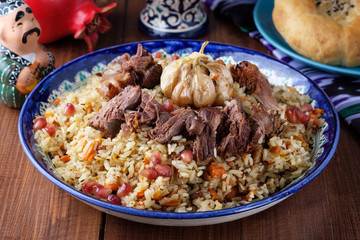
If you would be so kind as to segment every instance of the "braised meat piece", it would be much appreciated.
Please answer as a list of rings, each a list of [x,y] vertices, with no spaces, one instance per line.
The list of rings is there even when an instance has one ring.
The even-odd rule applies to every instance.
[[[136,55],[132,57],[129,61],[123,63],[122,68],[131,75],[132,78],[136,80],[134,81],[143,88],[152,88],[160,83],[160,78],[162,71],[161,65],[155,63],[153,58],[151,54],[147,50],[143,48],[141,44],[138,44],[138,47]]]
[[[219,156],[238,156],[243,153],[250,152],[254,154],[254,159],[258,162],[261,158],[264,141],[277,132],[280,126],[279,116],[275,110],[280,110],[273,95],[272,87],[256,66],[246,61],[241,62],[231,69],[231,74],[234,80],[246,87],[247,93],[253,94],[260,103],[252,106],[250,116],[246,116],[242,109],[240,98],[233,99],[225,108],[207,106],[196,110],[182,108],[168,113],[160,103],[147,93],[142,93],[141,88],[152,88],[159,83],[162,70],[160,65],[155,64],[151,54],[139,44],[136,56],[132,57],[128,54],[124,54],[110,64],[103,74],[100,91],[105,98],[110,99],[104,107],[89,121],[89,125],[103,132],[105,136],[114,138],[122,128],[125,137],[131,136],[131,128],[144,123],[155,127],[147,132],[150,138],[162,144],[169,143],[173,137],[180,134],[194,142],[192,151],[196,160],[199,165],[206,165],[214,158],[215,150]]]
[[[153,97],[146,93],[143,93],[142,96],[141,103],[138,107],[136,112],[134,113],[133,117],[137,119],[140,123],[144,123],[149,121],[156,120],[159,118],[161,110],[161,104],[153,98]]]
[[[162,124],[166,122],[173,115],[170,113],[165,111],[160,103],[147,93],[142,93],[141,104],[137,107],[136,111],[128,111],[125,115],[125,119],[126,123],[130,126],[132,125],[135,119],[141,124],[144,123],[150,123],[155,122],[157,126],[157,124]]]
[[[180,109],[182,110],[175,111],[173,116],[168,119],[165,123],[161,124],[157,124],[156,127],[149,131],[148,133],[151,139],[153,139],[158,142],[163,144],[171,141],[172,137],[178,135],[182,132],[186,130],[190,136],[195,135],[199,135],[205,126],[201,119],[200,120],[195,111],[186,109]]]
[[[173,136],[180,134],[192,136],[195,136],[193,152],[199,165],[206,165],[214,156],[214,150],[216,147],[216,138],[218,126],[221,124],[223,118],[223,114],[220,109],[213,107],[200,108],[198,115],[194,110],[183,109],[175,111],[174,115],[166,116],[161,120],[162,117],[158,120],[155,128],[149,131],[150,138],[160,143],[166,143],[170,142]],[[163,114],[166,112],[160,112]]]
[[[237,156],[246,151],[246,148],[248,141],[250,133],[250,127],[248,122],[246,118],[242,112],[240,99],[233,99],[229,105],[225,107],[223,111],[226,117],[224,128],[225,132],[225,137],[223,137],[218,147],[218,151],[220,155]]]
[[[106,99],[110,99],[116,95],[125,87],[129,85],[139,85],[144,88],[152,88],[160,83],[160,78],[162,71],[161,65],[155,63],[153,57],[147,50],[143,48],[141,44],[138,44],[138,47],[136,55],[132,57],[127,53],[124,54],[119,58],[108,65],[102,76],[101,83],[100,92],[102,96]]]
[[[193,152],[197,161],[201,165],[206,165],[214,156],[214,150],[216,147],[216,140],[217,130],[223,119],[223,114],[220,109],[213,107],[204,107],[200,108],[199,115],[205,124],[204,128],[198,136],[196,137],[193,148]]]
[[[110,99],[118,94],[121,90],[122,89],[128,85],[134,85],[136,84],[135,79],[130,78],[130,75],[126,72],[123,71],[122,66],[123,63],[129,61],[130,57],[129,53],[124,53],[123,55],[112,62],[108,64],[107,68],[104,71],[102,75],[100,90],[100,94],[106,99]]]
[[[163,124],[169,120],[173,115],[170,113],[166,111],[161,111],[159,115],[159,117],[156,122],[156,125],[161,124]]]
[[[271,86],[268,81],[261,73],[257,66],[246,61],[243,61],[231,69],[232,76],[235,82],[240,83],[240,87],[245,86],[249,94],[254,94],[255,98],[265,107],[273,110],[279,110],[278,104],[272,93],[273,91]]]
[[[252,130],[250,135],[251,140],[247,147],[247,152],[252,152],[259,144],[261,145],[265,142],[265,137],[270,136],[271,136],[279,129],[280,125],[280,119],[279,115],[273,115],[266,112],[261,106],[253,105],[251,109],[252,113],[250,117],[250,121],[252,122],[252,126],[251,128]]]
[[[145,70],[145,75],[139,83],[141,87],[151,89],[155,87],[156,85],[160,84],[160,79],[162,72],[162,66],[158,64],[153,64]]]
[[[141,102],[141,90],[140,86],[127,86],[117,95],[109,101],[106,104],[97,114],[95,114],[88,124],[93,127],[103,132],[105,136],[112,138],[116,136],[120,129],[122,124],[125,119],[125,111],[130,110],[134,110],[138,107]]]

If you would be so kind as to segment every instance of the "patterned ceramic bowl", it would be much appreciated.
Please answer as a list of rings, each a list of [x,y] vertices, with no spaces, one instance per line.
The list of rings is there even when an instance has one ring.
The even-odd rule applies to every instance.
[[[85,79],[93,73],[103,69],[114,58],[126,52],[132,55],[136,54],[137,43],[131,43],[99,50],[76,59],[57,69],[43,80],[32,92],[27,99],[21,111],[18,124],[19,137],[24,150],[33,165],[49,180],[78,199],[101,211],[123,218],[139,222],[160,225],[192,226],[214,224],[239,219],[257,213],[270,207],[287,198],[313,180],[326,166],[334,154],[339,138],[339,119],[331,103],[322,90],[310,80],[293,68],[266,55],[239,47],[217,43],[210,43],[206,48],[206,53],[216,58],[222,57],[224,61],[234,61],[239,62],[245,60],[255,63],[268,78],[271,83],[276,85],[283,84],[296,88],[299,92],[309,94],[325,112],[324,118],[326,122],[316,134],[314,149],[312,153],[313,166],[300,177],[284,188],[269,197],[249,204],[227,209],[206,212],[186,213],[179,213],[159,212],[134,209],[108,203],[87,195],[75,189],[63,181],[56,173],[50,159],[38,147],[34,139],[34,134],[32,130],[32,120],[40,113],[44,112],[47,106],[61,93],[73,90],[85,83]],[[201,49],[202,41],[165,40],[141,42],[143,46],[151,52],[155,52],[161,49],[169,53],[185,54]]]
[[[206,12],[201,7],[201,0],[174,0],[170,1],[162,0],[147,0],[147,5],[140,14],[139,21],[139,27],[142,31],[155,38],[194,38],[205,32],[208,28],[208,20]]]

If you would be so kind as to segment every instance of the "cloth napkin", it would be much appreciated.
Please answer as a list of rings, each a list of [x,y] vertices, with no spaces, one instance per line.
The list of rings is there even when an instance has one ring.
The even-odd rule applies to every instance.
[[[294,59],[274,47],[256,30],[252,15],[254,5],[257,0],[204,0],[204,2],[210,6],[211,10],[215,11],[216,13],[227,17],[244,32],[248,32],[250,37],[258,40],[271,52],[273,56],[281,61],[286,63],[300,71],[312,80],[325,91],[340,116],[360,135],[360,78],[352,77],[325,72],[309,66],[302,62]]]

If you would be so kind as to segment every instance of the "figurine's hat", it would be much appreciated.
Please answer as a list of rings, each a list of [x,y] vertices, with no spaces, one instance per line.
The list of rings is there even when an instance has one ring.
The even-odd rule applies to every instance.
[[[12,12],[16,9],[26,4],[24,1],[20,0],[0,0],[0,16],[4,16],[11,13]]]

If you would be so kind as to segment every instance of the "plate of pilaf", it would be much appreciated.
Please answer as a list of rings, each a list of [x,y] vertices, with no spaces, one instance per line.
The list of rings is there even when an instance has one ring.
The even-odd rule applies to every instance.
[[[258,213],[284,200],[313,180],[326,166],[334,154],[339,138],[339,119],[331,103],[323,91],[314,83],[295,69],[267,55],[237,46],[213,42],[181,40],[155,40],[120,45],[102,49],[78,58],[60,67],[48,76],[31,92],[21,111],[18,126],[20,140],[26,154],[36,169],[53,183],[83,202],[103,212],[133,221],[158,225],[183,226],[207,225],[231,221]]]

